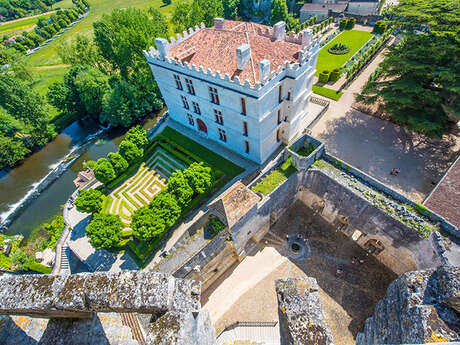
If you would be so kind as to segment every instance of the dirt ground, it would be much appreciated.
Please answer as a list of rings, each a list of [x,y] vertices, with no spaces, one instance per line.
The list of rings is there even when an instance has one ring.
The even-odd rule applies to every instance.
[[[202,294],[202,304],[209,312],[218,333],[227,326],[237,321],[278,321],[277,300],[275,290],[275,280],[288,277],[303,277],[308,276],[316,278],[320,288],[319,292],[325,313],[327,323],[331,328],[336,345],[347,345],[353,343],[358,332],[363,330],[365,319],[373,314],[377,302],[385,296],[386,288],[397,276],[358,246],[350,239],[330,226],[319,217],[314,216],[310,210],[300,202],[296,202],[277,222],[260,244],[240,263],[234,266]],[[291,257],[287,249],[286,235],[295,235],[300,234],[309,241],[310,255],[305,258],[297,259]],[[363,264],[351,262],[352,256],[364,260]],[[344,273],[337,275],[337,270],[340,267]]]

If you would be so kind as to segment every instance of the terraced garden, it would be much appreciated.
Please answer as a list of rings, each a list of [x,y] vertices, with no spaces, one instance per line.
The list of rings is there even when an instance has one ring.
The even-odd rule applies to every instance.
[[[157,193],[166,188],[166,181],[175,170],[181,170],[186,168],[188,164],[173,155],[157,144],[152,154],[146,162],[142,163],[136,173],[117,188],[111,192],[105,205],[104,212],[114,214],[118,214],[128,228],[133,212],[143,206],[147,206]]]

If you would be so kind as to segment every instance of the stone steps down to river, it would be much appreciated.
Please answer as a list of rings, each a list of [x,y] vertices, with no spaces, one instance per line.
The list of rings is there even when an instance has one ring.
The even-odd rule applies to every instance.
[[[415,344],[439,342],[460,341],[460,269],[452,266],[446,266],[435,269],[408,272],[395,280],[387,289],[387,296],[377,304],[374,315],[366,320],[364,332],[358,334],[356,345],[394,344]]]

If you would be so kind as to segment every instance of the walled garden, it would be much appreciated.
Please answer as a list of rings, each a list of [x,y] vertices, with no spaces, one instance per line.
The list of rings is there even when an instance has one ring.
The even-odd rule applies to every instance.
[[[92,213],[93,217],[86,231],[92,245],[97,249],[105,248],[111,250],[127,249],[139,266],[143,267],[154,254],[161,240],[165,238],[178,223],[181,218],[234,177],[241,173],[243,169],[170,128],[167,128],[150,142],[143,145],[145,136],[141,129],[136,127],[130,130],[125,140],[131,141],[142,153],[141,157],[129,159],[129,154],[122,148],[130,145],[121,143],[118,153],[109,154],[107,159],[95,163],[94,169],[96,177],[105,182],[105,188],[94,189],[80,192],[75,202],[78,211]],[[109,180],[98,170],[115,171],[115,166],[124,167],[123,171],[111,172]],[[127,166],[119,163],[123,160],[132,162]],[[136,152],[135,148],[131,146],[131,151]],[[133,143],[137,141],[139,146]]]

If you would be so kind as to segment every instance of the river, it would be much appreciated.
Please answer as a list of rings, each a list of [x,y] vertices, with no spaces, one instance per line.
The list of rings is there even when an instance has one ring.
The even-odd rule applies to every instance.
[[[65,129],[52,141],[40,150],[25,159],[22,164],[13,169],[0,171],[0,218],[5,219],[21,202],[28,194],[33,192],[35,186],[60,163],[67,154],[82,144],[101,129],[97,123],[77,121]],[[86,160],[96,160],[107,155],[110,151],[116,151],[119,144],[124,139],[125,129],[110,129],[102,134],[99,139],[91,143],[80,157],[74,161],[62,175],[27,206],[21,214],[10,224],[5,232],[7,234],[21,234],[27,237],[33,229],[60,212],[61,207],[66,201],[75,189],[73,182]],[[156,123],[156,117],[144,120],[143,127],[148,130]]]

